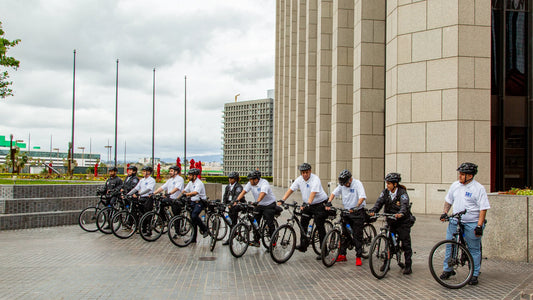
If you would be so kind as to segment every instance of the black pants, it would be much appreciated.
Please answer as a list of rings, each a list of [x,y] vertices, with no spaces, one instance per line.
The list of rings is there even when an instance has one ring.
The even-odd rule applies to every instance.
[[[254,217],[258,224],[261,224],[261,220],[264,215],[266,226],[268,226],[269,232],[271,236],[275,229],[274,223],[275,209],[276,203],[272,203],[272,204],[264,206],[259,205],[255,207],[254,212]],[[260,235],[256,232],[254,232],[254,241],[259,241],[260,237]]]
[[[365,214],[364,209],[361,209],[349,214],[350,215],[343,216],[343,219],[346,224],[349,224],[352,230],[352,233],[346,232],[346,228],[343,228],[343,235],[347,236],[351,236],[354,242],[356,250],[356,257],[362,257],[362,253],[363,231]],[[351,240],[349,238],[344,240],[341,246],[339,254],[342,255],[346,255],[347,249]]]
[[[183,205],[181,204],[179,199],[170,199],[170,204],[172,211],[173,215],[176,216],[180,214],[181,214]]]
[[[325,209],[325,201],[320,203],[310,205],[304,208],[302,212],[301,223],[303,229],[307,230],[309,223],[311,218],[314,218],[314,224],[317,229],[319,234],[320,244],[321,244],[326,234],[324,224],[327,217],[327,213]],[[304,232],[301,235],[301,245],[308,246],[309,241],[307,239]]]
[[[150,197],[140,197],[140,201],[141,207],[140,205],[141,210],[141,214],[145,214],[147,212],[151,211],[153,208],[153,199]]]
[[[228,215],[230,218],[232,223],[231,227],[235,226],[238,220],[238,215],[239,213],[242,209],[243,208],[238,205],[234,205],[229,208]]]
[[[112,206],[116,203],[117,199],[117,197],[113,196],[106,196],[105,201],[105,206]]]
[[[412,255],[411,240],[410,233],[411,223],[407,220],[402,220],[398,221],[389,223],[390,229],[392,232],[396,234],[400,244],[402,251],[404,251],[405,265],[409,267],[412,265]]]
[[[197,233],[197,228],[199,227],[202,233],[208,230],[206,226],[203,222],[199,216],[199,215],[204,208],[202,201],[195,201],[197,202],[192,202],[191,222],[192,222],[194,229],[194,234],[193,241],[196,241]]]

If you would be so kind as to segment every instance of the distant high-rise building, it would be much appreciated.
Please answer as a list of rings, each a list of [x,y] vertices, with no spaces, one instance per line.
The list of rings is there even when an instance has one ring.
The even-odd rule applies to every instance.
[[[227,175],[233,171],[239,172],[242,176],[246,176],[249,171],[257,169],[261,171],[263,176],[272,176],[272,153],[273,131],[273,98],[227,103],[224,105],[223,118],[223,152],[224,174]]]

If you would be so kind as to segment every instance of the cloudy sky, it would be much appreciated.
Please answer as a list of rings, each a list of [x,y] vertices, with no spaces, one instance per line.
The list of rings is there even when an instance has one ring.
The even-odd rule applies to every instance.
[[[152,88],[153,68],[156,69],[156,97],[155,156],[165,158],[184,157],[184,77],[187,76],[187,158],[201,159],[207,155],[221,155],[222,112],[224,103],[234,101],[235,94],[240,94],[238,100],[266,99],[267,90],[274,87],[275,0],[207,0],[199,1],[177,0],[154,1],[138,0],[41,0],[2,0],[0,4],[0,20],[8,40],[21,39],[21,43],[7,53],[21,61],[18,71],[10,71],[15,96],[0,100],[0,135],[14,134],[16,139],[27,141],[31,134],[31,145],[49,151],[51,135],[53,147],[66,152],[71,133],[73,70],[73,50],[76,49],[76,84],[75,147],[86,147],[87,154],[92,140],[92,153],[101,153],[103,160],[107,159],[105,144],[114,145],[115,87],[117,60],[119,58],[118,160],[123,160],[125,140],[127,160],[132,161],[151,156],[152,126]]]

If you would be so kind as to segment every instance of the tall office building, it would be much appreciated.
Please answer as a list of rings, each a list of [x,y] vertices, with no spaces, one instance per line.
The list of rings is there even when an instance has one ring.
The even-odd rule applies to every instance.
[[[249,171],[257,169],[261,171],[263,176],[272,176],[272,151],[273,129],[273,98],[267,98],[258,100],[233,102],[235,103],[225,103],[223,114],[223,154],[224,174],[227,175],[232,171],[237,171],[243,176],[247,175]]]
[[[383,176],[389,172],[400,172],[414,205],[414,212],[440,213],[448,186],[457,179],[456,169],[461,162],[469,161],[479,164],[478,181],[493,191],[533,185],[532,153],[532,97],[531,0],[278,0],[276,10],[275,103],[274,121],[274,185],[285,186],[298,175],[297,164],[307,161],[324,182],[334,182],[341,169],[347,168],[364,183],[369,200],[376,199],[384,185]]]

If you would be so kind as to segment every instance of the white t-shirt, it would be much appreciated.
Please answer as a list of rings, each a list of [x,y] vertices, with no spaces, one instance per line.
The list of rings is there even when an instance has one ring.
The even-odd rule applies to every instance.
[[[205,187],[203,183],[200,179],[196,179],[194,182],[190,180],[184,190],[186,193],[190,193],[194,191],[195,191],[199,194],[194,195],[196,196],[191,197],[191,201],[198,202],[196,201],[202,200],[206,200],[206,194]]]
[[[342,195],[342,199],[343,203],[345,209],[352,209],[357,210],[366,207],[366,202],[364,199],[362,203],[358,208],[357,206],[359,199],[362,198],[366,199],[366,194],[362,183],[358,179],[353,179],[351,185],[347,187],[343,185],[338,185],[332,193],[337,197]]]
[[[161,188],[164,190],[166,189],[167,193],[170,193],[174,188],[178,188],[178,189],[174,194],[170,194],[170,198],[173,199],[177,199],[184,186],[184,181],[182,177],[178,175],[177,175],[172,178],[169,178]]]
[[[150,176],[151,177],[145,178],[143,177],[138,183],[127,195],[131,195],[137,192],[142,196],[147,196],[153,193],[156,183],[155,179]]]
[[[485,188],[481,184],[474,180],[469,183],[464,185],[457,181],[452,184],[447,195],[446,196],[445,201],[453,206],[453,214],[467,209],[467,213],[462,216],[462,222],[466,223],[473,222],[478,222],[480,211],[490,209],[490,205],[488,199]]]
[[[253,195],[256,202],[259,196],[263,191],[266,194],[264,198],[257,204],[261,206],[266,206],[276,202],[275,197],[271,188],[267,180],[261,178],[256,186],[252,186],[250,182],[247,183],[244,188],[244,191],[248,192],[251,191]]]
[[[302,195],[302,199],[304,203],[308,203],[309,197],[312,192],[316,192],[315,196],[311,204],[317,204],[327,200],[329,198],[325,192],[322,187],[320,179],[317,175],[311,174],[309,179],[305,182],[302,176],[299,176],[292,184],[290,188],[293,191],[300,190]]]

